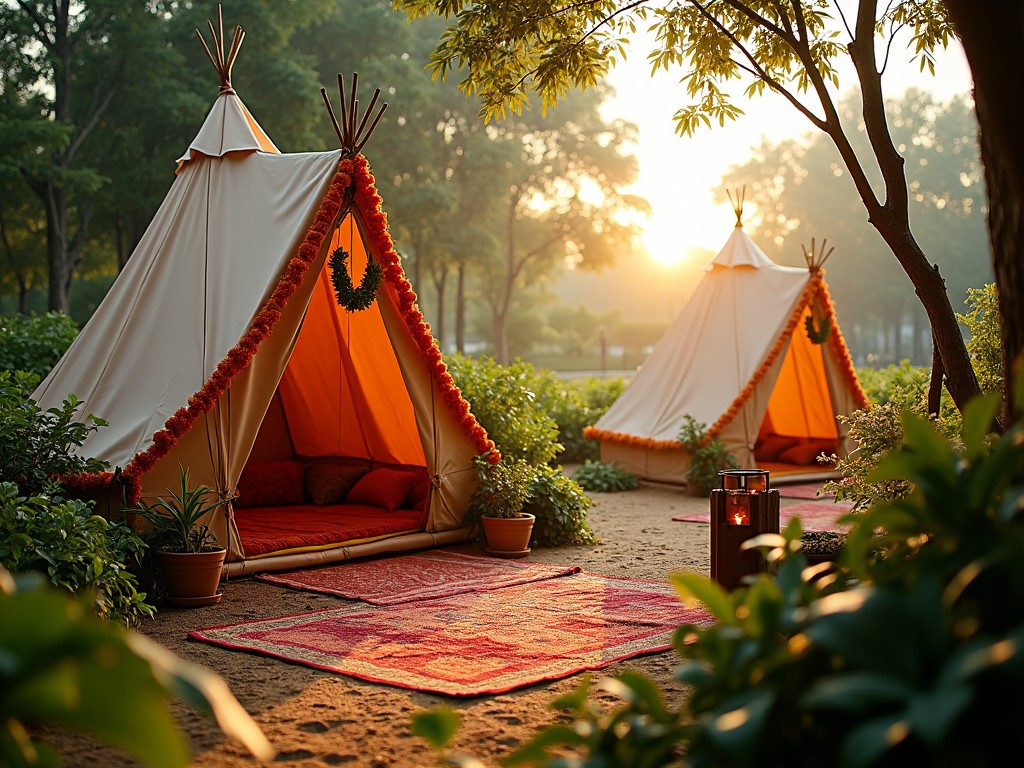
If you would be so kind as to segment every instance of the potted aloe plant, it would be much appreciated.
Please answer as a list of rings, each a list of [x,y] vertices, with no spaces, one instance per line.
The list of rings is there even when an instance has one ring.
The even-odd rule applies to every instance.
[[[180,490],[167,489],[169,496],[150,503],[142,502],[131,510],[149,522],[151,529],[146,535],[150,540],[163,577],[168,603],[182,607],[208,605],[219,602],[221,595],[217,592],[226,551],[204,520],[210,512],[226,504],[228,499],[218,499],[214,490],[202,484],[190,488],[189,469],[182,467],[180,471]]]
[[[531,481],[533,477],[532,469],[527,462],[512,458],[506,458],[497,463],[490,463],[486,456],[479,456],[474,459],[479,477],[479,485],[470,500],[469,511],[471,518],[479,519],[486,541],[486,552],[498,557],[515,558],[524,557],[530,552],[529,545],[535,521],[535,515],[521,511],[529,497]]]

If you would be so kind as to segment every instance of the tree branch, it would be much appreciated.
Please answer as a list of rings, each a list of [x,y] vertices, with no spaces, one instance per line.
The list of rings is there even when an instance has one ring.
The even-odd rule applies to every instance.
[[[55,43],[50,37],[44,21],[28,3],[23,0],[17,0],[19,7],[28,15],[35,25],[39,33],[38,39],[51,53],[55,52]],[[56,13],[55,5],[54,9]]]
[[[774,91],[785,98],[818,129],[827,132],[827,125],[823,120],[815,115],[781,83],[771,76],[762,68],[753,55],[723,23],[706,9],[698,0],[691,0],[691,4],[733,44],[750,63],[754,74]],[[746,15],[758,24],[762,23],[795,51],[795,38],[780,27],[769,23],[766,19],[744,7],[734,0],[725,0],[726,4],[738,10],[743,7]]]

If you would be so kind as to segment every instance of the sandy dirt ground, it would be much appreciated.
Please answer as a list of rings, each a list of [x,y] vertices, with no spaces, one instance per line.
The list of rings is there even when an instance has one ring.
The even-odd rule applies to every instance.
[[[199,627],[287,615],[336,605],[340,598],[295,591],[247,579],[223,584],[224,598],[219,605],[188,609],[162,608],[154,620],[144,622],[142,632],[184,658],[220,673],[278,751],[274,765],[314,768],[320,766],[438,766],[435,753],[409,729],[412,715],[420,710],[446,704],[461,713],[462,724],[452,751],[477,756],[486,766],[497,766],[501,759],[527,740],[541,727],[556,722],[559,716],[547,706],[555,696],[572,691],[580,681],[580,675],[503,694],[462,699],[374,684],[265,657],[224,649],[187,639],[188,632]],[[588,518],[601,543],[590,546],[533,549],[529,561],[577,565],[588,573],[661,580],[680,570],[709,576],[709,525],[672,521],[672,516],[708,510],[708,498],[694,498],[673,487],[645,483],[639,490],[610,494],[590,493],[594,503]],[[176,702],[172,705],[193,749],[193,765],[212,768],[256,765],[252,757],[236,742],[226,739],[209,717]],[[59,744],[66,766],[126,768],[137,765],[132,759],[83,737],[48,730],[43,736]],[[660,683],[670,702],[680,703],[686,690],[672,678],[680,659],[672,650],[616,663],[594,674],[611,675],[626,669],[638,670]],[[482,543],[458,548],[482,554]],[[796,500],[782,499],[783,506]]]

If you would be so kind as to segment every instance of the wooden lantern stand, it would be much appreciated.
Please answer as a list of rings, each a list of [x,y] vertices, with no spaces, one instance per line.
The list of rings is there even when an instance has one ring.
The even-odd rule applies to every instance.
[[[741,586],[743,577],[767,571],[767,565],[761,553],[756,551],[740,551],[742,543],[764,533],[780,533],[780,498],[778,490],[768,488],[768,472],[763,470],[724,470],[718,473],[722,478],[722,487],[713,489],[710,494],[711,522],[711,577],[729,591]]]

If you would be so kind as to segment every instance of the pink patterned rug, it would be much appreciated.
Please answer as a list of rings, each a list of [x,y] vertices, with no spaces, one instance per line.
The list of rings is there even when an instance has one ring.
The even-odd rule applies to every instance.
[[[579,574],[500,589],[385,607],[353,604],[286,617],[202,629],[189,633],[190,638],[224,647],[260,654],[377,683],[456,696],[495,694],[604,667],[617,661],[670,649],[673,632],[682,624],[712,625],[716,619],[702,608],[686,608],[668,583]]]
[[[821,494],[822,484],[818,483],[806,483],[804,484],[780,485],[774,486],[779,492],[781,497],[788,498],[798,498],[814,500],[826,500],[834,498],[832,494]]]
[[[274,585],[309,591],[325,593],[378,605],[391,605],[450,596],[463,593],[493,590],[578,573],[579,567],[546,564],[477,556],[444,550],[432,550],[419,553],[346,563],[328,567],[313,568],[277,574],[260,574],[257,579]]]
[[[780,508],[780,527],[784,528],[793,517],[799,517],[803,531],[826,531],[845,532],[849,530],[850,525],[837,523],[837,519],[852,509],[852,504],[841,502],[822,501],[817,502],[809,501]],[[710,512],[675,516],[671,520],[685,522],[695,522],[710,523]]]

